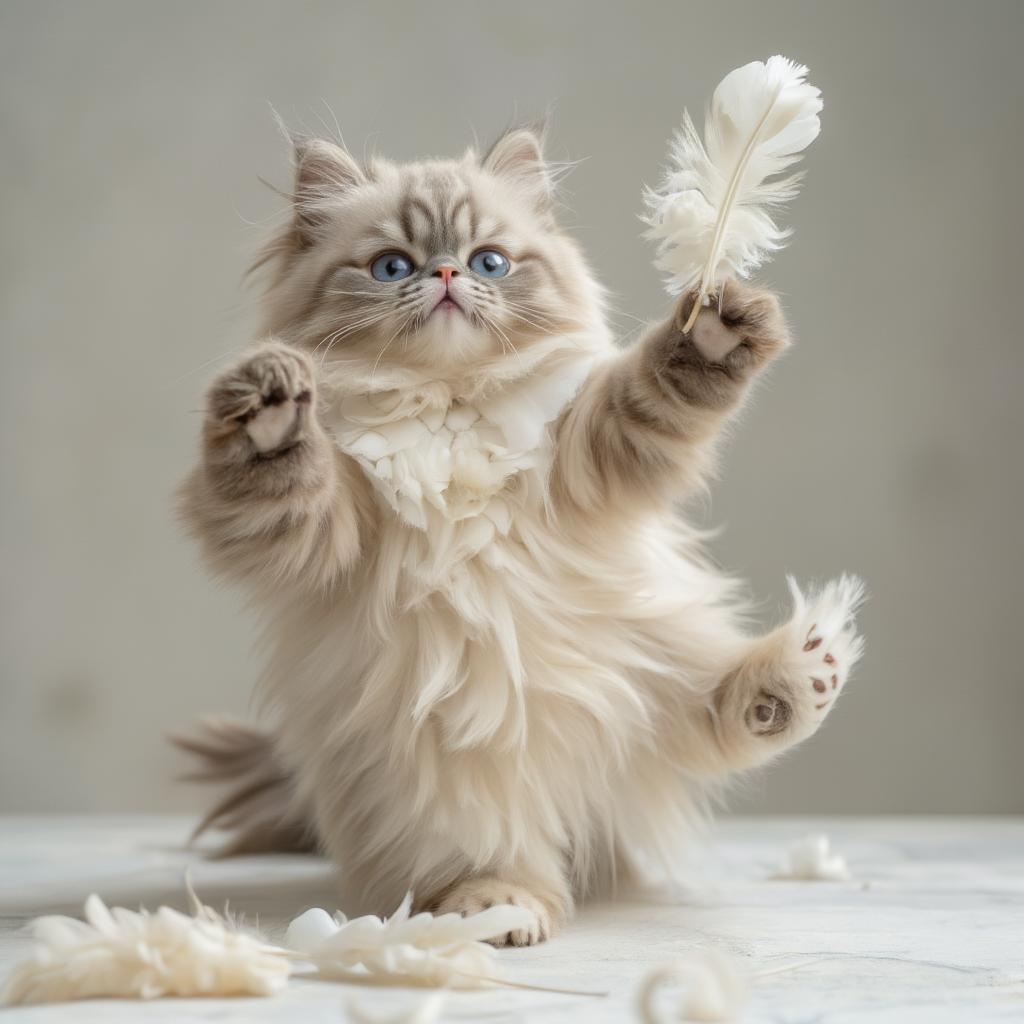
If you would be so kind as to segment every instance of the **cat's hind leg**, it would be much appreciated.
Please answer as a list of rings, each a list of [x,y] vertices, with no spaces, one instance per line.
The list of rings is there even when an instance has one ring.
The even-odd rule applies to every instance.
[[[724,766],[730,771],[756,765],[813,734],[832,710],[863,650],[863,641],[855,629],[854,615],[865,594],[862,583],[855,577],[845,576],[806,596],[791,578],[793,609],[788,622],[753,643],[741,662],[725,675],[712,694],[711,713],[713,731]]]

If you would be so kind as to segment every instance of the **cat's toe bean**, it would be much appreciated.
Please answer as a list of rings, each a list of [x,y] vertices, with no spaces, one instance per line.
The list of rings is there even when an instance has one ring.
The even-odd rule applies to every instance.
[[[297,424],[298,410],[295,402],[291,398],[265,406],[245,423],[245,428],[257,451],[264,454],[277,450],[295,434]]]
[[[792,716],[792,709],[789,703],[777,696],[762,691],[752,701],[746,713],[746,723],[752,733],[763,736],[774,735],[787,728]]]

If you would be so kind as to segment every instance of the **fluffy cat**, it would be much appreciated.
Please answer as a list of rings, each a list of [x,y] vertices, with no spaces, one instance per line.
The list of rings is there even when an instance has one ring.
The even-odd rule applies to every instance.
[[[620,351],[610,339],[600,290],[574,243],[555,223],[552,176],[536,132],[509,131],[483,158],[360,166],[346,151],[323,139],[299,142],[292,215],[260,258],[267,278],[265,340],[217,378],[208,391],[200,461],[182,489],[182,513],[216,572],[246,585],[265,616],[270,655],[262,689],[271,723],[265,730],[220,721],[184,744],[204,759],[210,777],[240,779],[240,787],[203,821],[235,830],[235,851],[317,845],[340,865],[345,911],[389,913],[411,889],[419,909],[471,911],[502,901],[534,910],[536,927],[493,940],[528,945],[552,935],[581,896],[613,886],[637,853],[673,859],[674,845],[717,781],[766,761],[814,732],[834,706],[862,649],[852,623],[862,587],[847,576],[806,598],[794,585],[791,619],[767,635],[750,636],[734,583],[712,568],[670,505],[703,484],[718,438],[760,372],[790,344],[777,298],[732,281],[687,335],[681,329],[695,297],[686,295],[636,343]]]

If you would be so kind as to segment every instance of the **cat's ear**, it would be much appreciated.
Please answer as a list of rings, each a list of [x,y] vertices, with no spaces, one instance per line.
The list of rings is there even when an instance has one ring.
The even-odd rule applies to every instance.
[[[532,199],[539,209],[546,211],[552,207],[554,187],[552,175],[543,153],[544,131],[525,127],[517,127],[506,132],[491,148],[482,160],[483,169],[493,174],[514,182]]]
[[[301,230],[310,228],[322,221],[326,205],[332,199],[365,183],[366,177],[361,167],[346,150],[327,140],[313,138],[295,139],[295,176],[294,199],[297,227]]]

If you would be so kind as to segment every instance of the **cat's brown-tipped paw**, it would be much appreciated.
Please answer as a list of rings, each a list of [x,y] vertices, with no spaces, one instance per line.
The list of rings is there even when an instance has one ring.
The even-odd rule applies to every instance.
[[[267,343],[219,378],[210,389],[208,402],[210,418],[224,429],[243,429],[259,455],[270,456],[289,448],[302,439],[315,396],[313,363],[304,352],[276,343]]]
[[[693,291],[683,295],[677,308],[676,324],[681,333],[690,340],[700,355],[711,364],[719,365],[731,372],[741,374],[756,369],[788,347],[790,339],[779,301],[772,292],[743,285],[733,279],[723,283],[709,305],[701,309],[695,322],[688,332],[684,330],[698,296]]]
[[[778,300],[772,293],[747,287],[731,280],[724,283],[709,306],[701,308],[692,327],[686,328],[697,294],[690,291],[681,297],[669,330],[663,335],[659,376],[671,383],[682,398],[694,407],[725,411],[738,403],[752,377],[789,344],[789,336]]]

